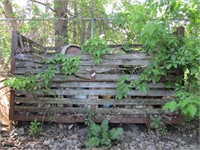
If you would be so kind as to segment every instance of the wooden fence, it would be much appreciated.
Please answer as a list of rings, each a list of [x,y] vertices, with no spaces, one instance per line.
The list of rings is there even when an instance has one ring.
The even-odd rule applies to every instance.
[[[14,90],[11,91],[10,100],[10,119],[16,121],[31,121],[35,119],[42,121],[51,121],[63,123],[67,123],[84,122],[86,114],[90,111],[94,111],[94,121],[99,122],[106,118],[112,123],[150,123],[150,116],[154,116],[158,115],[162,116],[165,121],[174,124],[181,123],[182,119],[177,112],[173,114],[167,112],[163,112],[161,107],[169,100],[169,97],[173,95],[175,89],[166,87],[163,82],[155,84],[149,84],[150,89],[146,92],[141,92],[132,87],[126,99],[118,100],[115,99],[117,84],[116,80],[126,72],[128,72],[124,75],[133,80],[138,79],[140,72],[146,68],[150,62],[152,57],[141,51],[132,51],[131,53],[123,54],[108,54],[103,56],[103,62],[96,66],[92,61],[90,55],[80,54],[76,55],[80,57],[81,63],[77,73],[64,79],[60,77],[59,70],[54,78],[50,93],[43,94],[39,91],[36,93],[37,97],[29,97],[26,92]],[[12,41],[12,55],[11,72],[16,76],[20,75],[35,74],[42,72],[46,67],[43,59],[51,57],[60,50],[55,50],[55,52],[48,53],[48,49],[21,35],[17,32],[13,30]],[[171,71],[164,80],[176,80],[179,71]]]

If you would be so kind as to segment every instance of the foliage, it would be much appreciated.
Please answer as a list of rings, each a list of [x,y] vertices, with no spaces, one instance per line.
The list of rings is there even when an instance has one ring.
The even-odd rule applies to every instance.
[[[35,136],[37,136],[41,134],[42,130],[41,123],[36,120],[35,120],[31,122],[30,121],[29,129],[30,135]]]
[[[102,59],[101,57],[103,57],[101,56],[109,52],[110,50],[107,45],[105,41],[101,39],[97,38],[92,38],[88,40],[83,44],[82,49],[83,52],[88,54],[92,55],[92,59],[94,63],[98,64],[101,63]]]
[[[115,13],[113,17],[115,18],[113,22],[114,27],[118,30],[114,31],[118,33],[118,36],[114,36],[117,37],[121,34],[120,33],[116,31],[122,31],[123,35],[123,39],[125,36],[125,40],[121,41],[119,41],[125,44],[139,43],[138,38],[139,36],[143,26],[150,18],[147,11],[148,11],[145,7],[145,5],[139,4],[132,4],[131,1],[124,1],[123,4],[123,6],[118,6],[120,7],[116,9],[122,9],[122,11],[118,13]]]
[[[139,79],[139,86],[145,83],[150,82],[155,83],[159,81],[162,76],[167,76],[167,71],[177,69],[181,70],[185,73],[184,76],[180,76],[174,86],[181,86],[184,81],[184,86],[185,90],[189,90],[191,93],[191,86],[195,86],[198,87],[199,81],[200,70],[199,65],[200,51],[199,53],[200,43],[196,38],[192,37],[176,37],[167,32],[161,23],[157,22],[153,22],[145,25],[142,33],[141,34],[143,43],[146,48],[148,53],[154,54],[151,65],[147,67],[147,68],[141,75]],[[176,103],[177,102],[173,101],[165,105],[170,107],[171,111],[173,111],[177,108],[185,115],[188,116],[186,109],[190,109],[191,106],[187,108],[186,107],[176,107]],[[189,101],[193,101],[199,96],[192,97],[194,96],[186,96]],[[182,97],[178,96],[178,103],[182,103],[183,100]],[[195,109],[192,115],[191,113],[191,117],[194,117],[196,112]],[[198,109],[200,107],[194,107]]]
[[[191,0],[187,3],[180,1],[173,0],[171,1],[165,1],[161,0],[157,1],[152,0],[148,0],[143,4],[138,4],[134,5],[127,1],[124,2],[123,5],[125,9],[121,12],[116,15],[117,21],[116,25],[122,29],[128,28],[126,31],[132,33],[128,38],[132,41],[137,38],[143,45],[146,52],[154,56],[152,60],[150,65],[140,74],[139,79],[134,81],[130,81],[131,85],[142,91],[148,91],[148,83],[156,83],[160,81],[160,79],[167,76],[170,70],[176,70],[183,71],[184,75],[178,77],[176,82],[171,82],[174,87],[178,87],[177,92],[179,93],[181,88],[185,91],[186,96],[176,96],[176,101],[172,101],[165,105],[165,110],[168,106],[172,111],[177,109],[181,111],[184,115],[192,117],[197,117],[198,112],[200,107],[196,104],[194,105],[199,98],[198,91],[200,80],[200,52],[199,31],[200,27],[199,20],[199,12],[198,10],[200,6],[198,1],[194,0]],[[186,30],[185,37],[179,36],[172,34],[177,26],[184,26]],[[185,24],[185,18],[188,18],[188,24]],[[132,13],[137,10],[139,13]],[[142,14],[141,17],[137,14]],[[122,23],[126,20],[125,24]],[[186,94],[187,92],[191,94]],[[179,20],[183,20],[182,22]]]
[[[199,111],[200,105],[200,97],[192,93],[182,91],[178,91],[176,94],[175,99],[177,99],[177,101],[173,100],[167,103],[163,106],[163,110],[165,111],[169,109],[172,113],[173,112],[176,110],[180,110],[181,113],[189,118],[191,118],[200,117],[200,109]]]
[[[157,129],[165,125],[164,124],[162,121],[162,118],[159,116],[155,117],[151,117],[151,122],[150,126],[153,128]]]
[[[50,89],[52,82],[52,81],[56,74],[56,67],[54,66],[58,65],[60,68],[60,73],[64,75],[65,77],[68,76],[69,76],[77,72],[80,62],[79,58],[75,57],[67,57],[63,55],[59,54],[56,54],[54,58],[50,59],[45,59],[44,62],[47,66],[47,68],[42,72],[35,75],[25,76],[19,76],[8,79],[4,82],[4,85],[7,86],[12,87],[17,90],[22,90],[32,94],[32,96],[36,95],[34,93],[40,90],[44,92],[51,92]]]
[[[51,67],[50,68],[57,64],[59,64],[60,73],[66,75],[70,76],[71,75],[77,72],[78,69],[80,64],[80,59],[77,57],[67,57],[64,55],[60,54],[56,54],[54,58],[52,59],[46,59],[44,62],[50,66],[47,67]]]
[[[117,81],[117,86],[115,98],[119,100],[121,100],[123,98],[127,98],[127,95],[130,90],[129,81],[130,81],[128,77],[126,76],[121,76]]]
[[[107,119],[103,120],[101,124],[99,125],[92,121],[94,120],[91,119],[91,115],[88,115],[86,120],[85,123],[87,126],[88,139],[87,140],[86,145],[88,148],[97,147],[110,147],[112,145],[112,141],[114,141],[119,140],[121,136],[123,133],[123,129],[121,128],[114,128],[110,130],[109,129],[108,121]]]
[[[167,133],[167,130],[163,121],[162,120],[161,116],[155,116],[157,117],[153,117],[149,118],[151,119],[150,127],[157,130],[159,132],[163,135]]]

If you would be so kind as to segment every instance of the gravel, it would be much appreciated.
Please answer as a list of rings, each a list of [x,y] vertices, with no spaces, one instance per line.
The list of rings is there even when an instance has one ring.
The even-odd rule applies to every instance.
[[[82,150],[86,149],[85,144],[87,132],[85,126],[82,124],[65,124],[43,123],[43,131],[41,135],[37,137],[33,137],[29,135],[28,128],[28,123],[22,123],[14,126],[12,131],[9,133],[5,132],[1,132],[0,141],[0,150],[47,150]],[[181,126],[168,126],[168,132],[165,136],[151,129],[146,128],[146,126],[142,125],[131,124],[127,125],[114,125],[114,127],[119,126],[123,127],[124,133],[120,140],[114,143],[110,150],[200,150],[199,141],[199,122],[186,123]],[[102,148],[94,148],[91,150],[105,150]]]

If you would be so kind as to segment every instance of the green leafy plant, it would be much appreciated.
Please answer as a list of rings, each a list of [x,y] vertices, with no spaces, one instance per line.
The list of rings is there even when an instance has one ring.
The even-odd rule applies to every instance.
[[[88,138],[86,142],[86,146],[89,148],[96,147],[110,147],[112,145],[112,141],[114,141],[119,140],[121,136],[123,133],[123,129],[121,128],[114,128],[110,130],[109,129],[108,121],[107,119],[103,120],[101,124],[99,125],[92,121],[94,120],[91,119],[91,115],[88,115],[86,120],[85,123],[87,126],[87,128]]]
[[[56,70],[57,71],[55,66],[58,65],[60,69],[60,73],[66,77],[67,76],[69,76],[77,72],[78,68],[79,68],[80,60],[78,57],[66,57],[66,56],[61,54],[57,54],[51,59],[45,59],[44,62],[47,66],[44,71],[35,75],[23,76],[13,77],[9,79],[5,80],[4,85],[7,86],[14,88],[16,90],[22,90],[32,94],[33,97],[37,91],[41,90],[42,92],[46,92],[51,93],[50,86],[51,88],[52,81],[56,74]]]
[[[193,118],[198,117],[200,116],[200,109],[199,111],[200,105],[200,97],[194,94],[186,92],[180,91],[179,90],[176,94],[175,98],[173,98],[178,100],[174,101],[176,100],[171,100],[171,101],[166,103],[163,107],[164,112],[165,111],[169,109],[170,111],[171,112],[175,112],[173,111],[179,110],[181,113],[189,118]]]
[[[157,116],[156,117],[152,117],[150,118],[151,122],[150,125],[151,128],[155,129],[163,135],[167,133],[167,130],[165,124],[162,120],[161,116]]]
[[[126,29],[128,36],[127,37],[131,40],[137,38],[138,41],[143,44],[143,47],[147,53],[153,56],[150,64],[146,68],[139,76],[138,80],[130,81],[131,85],[137,88],[136,89],[144,92],[148,90],[148,83],[157,83],[163,78],[167,77],[170,71],[175,70],[184,73],[181,75],[177,75],[176,82],[170,82],[171,86],[174,87],[178,86],[181,87],[176,92],[182,92],[180,89],[184,89],[185,96],[174,96],[175,99],[168,103],[164,107],[164,111],[168,108],[172,111],[179,110],[185,116],[190,118],[194,118],[198,116],[199,110],[199,104],[195,101],[199,100],[200,73],[200,60],[199,62],[200,54],[200,45],[199,38],[200,20],[197,16],[199,15],[198,7],[199,9],[199,3],[195,0],[190,0],[188,4],[182,1],[175,1],[177,0],[167,1],[160,0],[158,1],[150,0],[141,5],[140,4],[136,5],[132,4],[127,1],[123,3],[125,10],[117,15],[117,20],[116,24],[121,30]],[[181,26],[185,27],[185,36],[181,35],[177,35],[173,34],[173,33],[177,26]],[[183,19],[188,18],[188,25],[184,24],[177,20]],[[125,19],[126,23],[122,24]],[[140,18],[140,13],[143,15]],[[138,13],[132,13],[136,11]],[[185,93],[190,93],[189,95]]]
[[[35,120],[31,122],[30,121],[29,129],[30,135],[35,136],[37,136],[41,134],[42,130],[41,123],[36,120]]]
[[[83,44],[83,46],[81,48],[83,52],[91,55],[92,57],[93,62],[97,64],[101,63],[102,59],[101,57],[103,57],[101,56],[109,52],[110,50],[107,45],[105,41],[101,39],[97,38],[92,38],[88,40]]]
[[[60,73],[61,73],[65,75],[69,75],[69,76],[77,72],[78,69],[80,64],[80,60],[79,57],[68,57],[64,55],[60,54],[56,54],[54,58],[52,59],[47,59],[46,58],[45,63],[51,66],[53,66],[57,64],[58,64],[60,69]]]
[[[140,80],[132,80],[130,83],[130,85],[136,88],[136,90],[143,91],[143,92],[147,92],[148,88],[149,90],[147,83],[148,82],[140,82]],[[142,78],[142,76],[139,77]]]
[[[123,98],[127,98],[127,95],[130,90],[130,88],[129,81],[130,81],[127,76],[121,76],[117,81],[117,85],[116,94],[115,98],[119,100],[121,100]]]
[[[157,129],[163,126],[164,126],[164,124],[161,117],[159,116],[155,117],[152,117],[150,118],[151,120],[150,126],[153,128]]]

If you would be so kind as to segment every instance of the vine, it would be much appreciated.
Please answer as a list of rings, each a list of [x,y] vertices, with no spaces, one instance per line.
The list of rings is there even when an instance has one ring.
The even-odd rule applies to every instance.
[[[110,52],[110,50],[107,45],[105,41],[101,39],[97,38],[92,38],[88,40],[83,44],[82,48],[81,48],[84,53],[89,54],[92,56],[92,59],[95,64],[98,64],[102,62],[102,57],[101,59],[102,55],[103,55],[109,52]]]
[[[177,88],[176,89],[177,94],[175,96],[177,102],[173,101],[169,102],[164,105],[163,110],[167,110],[169,108],[171,112],[176,110],[180,110],[182,114],[190,118],[193,118],[199,116],[199,106],[200,108],[199,98],[191,89],[191,85],[199,87],[199,65],[200,65],[199,61],[200,55],[199,51],[200,47],[200,42],[196,38],[190,37],[177,37],[167,32],[165,26],[159,22],[152,22],[154,23],[149,23],[144,26],[144,30],[141,34],[141,40],[144,44],[145,49],[146,48],[147,52],[154,55],[152,62],[147,68],[140,76],[138,81],[134,82],[138,86],[144,83],[147,85],[146,83],[150,82],[157,83],[162,76],[167,76],[168,71],[173,70],[181,70],[184,72],[184,76],[180,76],[174,84]],[[149,33],[149,28],[154,30]],[[181,84],[184,83],[184,86]]]
[[[79,68],[80,60],[78,57],[67,57],[64,55],[60,54],[56,54],[52,59],[45,59],[44,61],[44,65],[47,65],[46,69],[42,72],[35,75],[26,76],[21,76],[13,77],[4,81],[4,85],[7,86],[11,87],[16,90],[20,90],[25,91],[32,94],[32,96],[35,96],[35,92],[39,91],[39,90],[45,93],[46,92],[47,92],[51,93],[50,86],[51,88],[52,81],[56,74],[56,67],[54,67],[58,64],[61,75],[68,76],[69,76],[77,72],[78,68]]]
[[[117,81],[117,85],[116,94],[115,98],[119,100],[121,100],[123,98],[127,98],[127,95],[130,90],[130,86],[129,83],[130,81],[127,76],[121,76]]]
[[[126,11],[120,13],[116,16],[118,23],[119,28],[124,27],[121,21],[126,20],[127,31],[132,32],[130,39],[138,39],[140,43],[143,43],[143,46],[147,53],[153,55],[151,62],[147,67],[140,75],[138,80],[130,81],[130,85],[141,91],[148,91],[148,83],[158,83],[162,77],[167,77],[168,72],[172,70],[179,70],[183,71],[183,75],[178,78],[176,82],[170,82],[171,86],[176,88],[176,93],[171,101],[167,103],[163,106],[163,110],[168,110],[168,108],[171,112],[178,110],[184,115],[190,118],[194,118],[200,116],[199,111],[200,105],[199,100],[199,96],[200,76],[200,46],[198,30],[196,29],[200,29],[200,20],[197,14],[199,14],[198,7],[199,2],[192,0],[188,3],[184,3],[180,1],[174,1],[176,0],[168,1],[155,1],[149,0],[141,6],[140,4],[136,5],[127,4],[127,0],[124,5]],[[185,26],[186,32],[185,31],[186,37],[177,36],[171,33],[176,28],[176,24],[180,25]],[[189,22],[188,25],[182,24],[177,22],[177,20],[183,19],[188,18]],[[194,34],[192,34],[193,30],[198,31]],[[142,16],[143,19],[140,18],[140,14],[144,14]],[[142,6],[145,9],[141,9]],[[136,25],[133,23],[136,22]],[[137,11],[137,13],[133,12]]]

